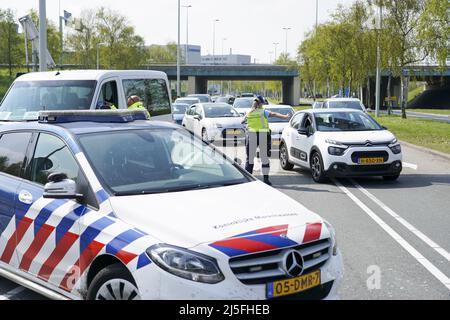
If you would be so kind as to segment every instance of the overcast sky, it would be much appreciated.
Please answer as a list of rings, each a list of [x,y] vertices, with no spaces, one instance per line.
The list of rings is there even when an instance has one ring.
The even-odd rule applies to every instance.
[[[221,19],[216,25],[216,54],[222,54],[222,41],[227,54],[232,47],[233,53],[249,54],[260,63],[268,63],[275,50],[274,42],[280,43],[278,47],[278,54],[285,50],[285,32],[282,27],[291,27],[288,37],[288,53],[294,55],[306,32],[313,28],[315,21],[315,0],[181,0],[182,5],[193,5],[189,12],[189,43],[202,46],[202,54],[213,53],[213,19]],[[147,44],[163,44],[177,39],[177,0],[127,0],[123,1],[113,0],[47,0],[47,15],[49,19],[56,23],[58,22],[59,2],[62,10],[66,10],[77,16],[84,9],[93,9],[103,6],[113,9],[128,17],[130,23],[134,25],[137,33],[143,36]],[[39,0],[1,0],[1,9],[12,8],[19,17],[25,15],[31,8],[38,9]],[[319,0],[319,21],[326,21],[338,3],[350,4],[353,0]],[[186,43],[186,9],[182,8],[181,42]],[[222,38],[228,39],[223,43]]]

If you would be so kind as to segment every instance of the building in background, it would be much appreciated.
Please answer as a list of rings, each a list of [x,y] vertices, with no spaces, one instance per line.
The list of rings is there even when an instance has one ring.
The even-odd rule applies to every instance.
[[[206,55],[201,57],[201,63],[209,65],[209,64],[230,65],[247,65],[251,64],[251,56],[249,55],[230,54],[228,55]]]
[[[183,59],[183,63],[184,62],[191,65],[196,65],[201,64],[201,46],[195,45],[188,45],[184,44],[186,45],[181,45],[181,51]],[[187,55],[187,60],[186,58]]]

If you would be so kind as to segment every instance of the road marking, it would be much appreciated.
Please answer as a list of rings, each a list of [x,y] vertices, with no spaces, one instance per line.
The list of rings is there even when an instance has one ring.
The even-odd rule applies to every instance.
[[[0,301],[3,300],[9,300],[14,296],[24,291],[27,288],[23,287],[20,286],[13,289],[2,295],[0,295]]]
[[[450,279],[419,252],[404,239],[369,208],[360,200],[344,186],[340,182],[333,180],[337,187],[347,195],[354,202],[391,237],[412,256],[415,260],[421,264],[439,281],[450,291]]]
[[[427,236],[420,231],[386,205],[380,200],[368,191],[355,181],[351,180],[354,185],[358,189],[375,203],[379,206],[391,216],[394,218],[411,232],[423,241],[429,246],[441,255],[448,261],[450,262],[450,253],[437,244]]]
[[[418,165],[408,163],[404,162],[403,163],[403,167],[405,168],[409,168],[414,170],[418,170]]]

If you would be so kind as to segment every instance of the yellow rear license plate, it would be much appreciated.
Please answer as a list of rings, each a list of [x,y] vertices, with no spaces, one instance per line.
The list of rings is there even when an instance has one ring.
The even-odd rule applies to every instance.
[[[290,295],[302,292],[318,286],[321,284],[321,274],[320,270],[315,272],[299,277],[286,280],[276,281],[267,285],[267,296],[270,300],[270,298],[276,298]]]
[[[242,134],[242,131],[240,130],[227,130],[227,135],[238,135]]]
[[[384,158],[360,158],[359,160],[359,164],[364,165],[379,164],[383,164],[384,162]]]
[[[273,140],[272,143],[272,145],[276,146],[280,145],[281,142],[278,140]]]

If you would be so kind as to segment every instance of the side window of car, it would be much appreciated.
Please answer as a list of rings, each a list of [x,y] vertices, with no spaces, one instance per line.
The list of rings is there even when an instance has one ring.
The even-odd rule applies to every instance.
[[[122,81],[124,89],[125,98],[128,99],[129,97],[134,95],[139,97],[140,101],[144,104],[145,108],[154,115],[158,115],[163,114],[166,112],[170,112],[170,105],[169,93],[167,88],[166,81],[162,79],[127,79]]]
[[[308,133],[313,134],[314,132],[314,128],[312,119],[311,115],[307,114],[304,119],[302,123],[301,128],[307,129]]]
[[[8,174],[13,176],[20,177],[22,176],[22,172],[26,158],[26,154],[27,150],[31,137],[31,133],[9,133],[3,134],[0,138],[0,172]]]
[[[197,106],[195,109],[195,115],[202,116],[202,108],[201,106]]]
[[[192,116],[196,114],[195,113],[196,106],[194,105],[195,106],[191,106],[189,110],[188,115]]]
[[[102,85],[101,91],[98,100],[97,104],[97,108],[103,108],[108,107],[111,105],[115,105],[113,106],[118,107],[118,96],[117,85],[116,81],[110,81]]]
[[[299,113],[301,114],[296,115],[293,119],[291,123],[292,128],[296,129],[296,130],[300,129],[300,125],[303,119],[305,114],[303,113]]]
[[[53,173],[65,173],[69,179],[77,181],[80,170],[78,165],[74,157],[64,142],[55,136],[49,134],[41,133],[39,136],[31,164],[31,181],[44,185],[48,182],[48,176]]]

